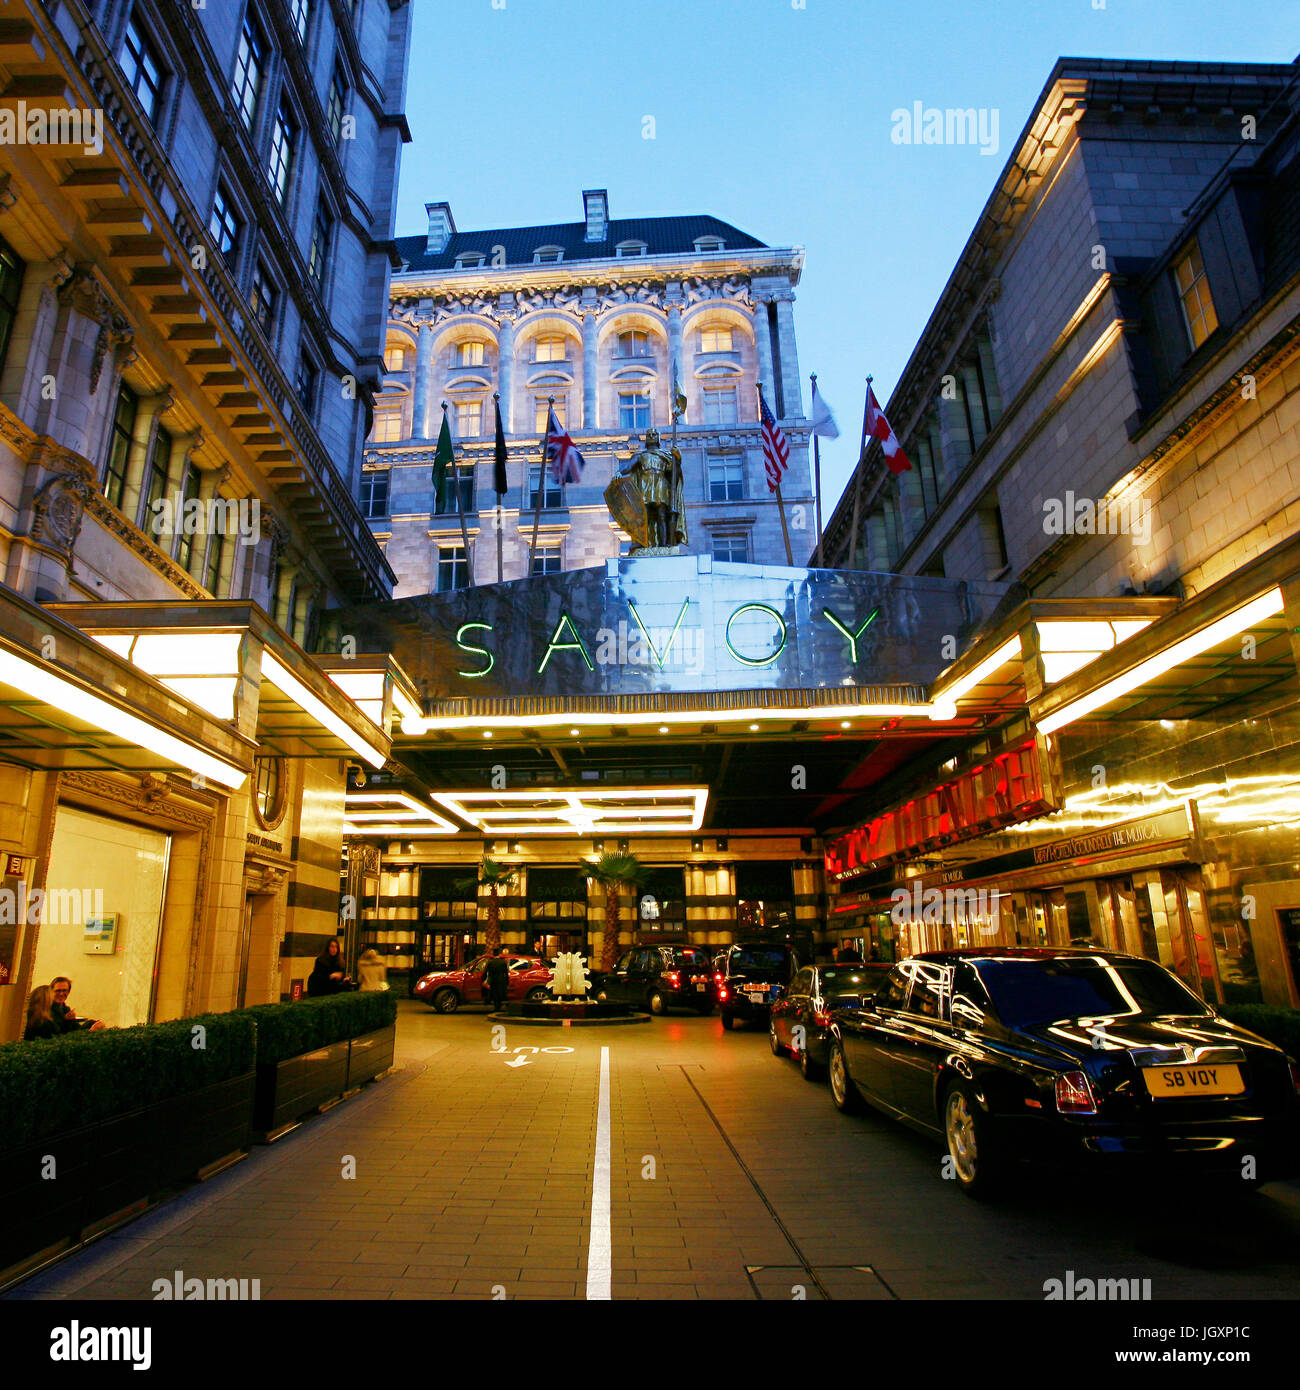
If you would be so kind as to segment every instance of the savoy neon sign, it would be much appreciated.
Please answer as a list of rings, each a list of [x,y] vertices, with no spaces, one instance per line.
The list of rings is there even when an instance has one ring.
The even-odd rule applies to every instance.
[[[692,599],[684,598],[671,629],[650,629],[632,600],[626,601],[634,627],[620,621],[617,628],[606,626],[584,633],[567,608],[563,609],[535,666],[536,675],[544,675],[552,661],[574,660],[593,673],[599,665],[648,665],[662,670],[671,663],[692,665],[703,634],[699,627],[683,627]],[[786,647],[790,630],[786,618],[772,605],[752,600],[732,609],[721,629],[721,644],[739,667],[769,667],[779,660]],[[496,666],[496,624],[478,621],[462,622],[454,638],[459,651],[475,656],[480,662],[457,670],[458,675],[468,680],[485,678]],[[861,638],[882,611],[876,605],[858,622],[856,615],[846,621],[826,606],[816,617],[844,640],[849,665],[857,665]]]

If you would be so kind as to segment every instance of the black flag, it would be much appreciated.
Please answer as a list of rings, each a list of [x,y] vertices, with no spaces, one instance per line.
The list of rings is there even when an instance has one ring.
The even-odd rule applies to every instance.
[[[507,449],[499,400],[499,396],[493,396],[496,410],[495,449],[493,488],[498,497],[508,492],[507,467]]]

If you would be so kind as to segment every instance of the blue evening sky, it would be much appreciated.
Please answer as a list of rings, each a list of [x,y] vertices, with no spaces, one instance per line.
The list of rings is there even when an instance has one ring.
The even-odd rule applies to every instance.
[[[803,245],[807,259],[794,310],[807,411],[807,374],[813,370],[842,427],[839,440],[822,442],[823,506],[828,517],[855,463],[867,373],[884,405],[1058,56],[1288,62],[1300,46],[1300,7],[1292,0],[1103,0],[948,0],[416,0],[406,108],[415,141],[403,148],[397,234],[423,232],[426,201],[448,200],[460,230],[581,220],[583,188],[608,188],[611,218],[709,212],[772,246]],[[985,156],[977,146],[894,145],[890,113],[918,101],[929,107],[970,107],[998,112],[999,152]],[[646,115],[655,117],[655,139],[641,135]]]

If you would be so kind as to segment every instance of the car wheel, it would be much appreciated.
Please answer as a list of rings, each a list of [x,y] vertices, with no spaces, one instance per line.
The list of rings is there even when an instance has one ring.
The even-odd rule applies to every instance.
[[[973,1196],[982,1197],[996,1189],[1001,1170],[992,1133],[993,1126],[966,1085],[956,1082],[946,1092],[943,1106],[944,1130],[953,1173],[962,1190]]]
[[[549,1002],[552,996],[548,990],[544,987],[538,986],[529,990],[526,996],[526,1001],[532,1003],[540,1003]]]
[[[860,1097],[850,1078],[843,1046],[838,1040],[831,1040],[829,1056],[829,1072],[831,1096],[835,1107],[842,1113],[851,1114],[860,1113],[864,1107]]]
[[[650,1013],[656,1016],[661,1016],[666,1013],[667,1005],[666,1001],[663,995],[660,991],[656,990],[650,993],[648,997],[648,1006]]]
[[[721,1020],[724,1031],[729,1031],[734,1029],[736,1020],[733,1014],[723,1011],[721,1015]]]
[[[799,1063],[801,1075],[805,1081],[812,1082],[819,1081],[823,1075],[823,1067],[818,1063],[813,1061],[810,1054],[810,1050],[805,1039],[805,1044],[799,1055]]]
[[[456,990],[449,988],[444,988],[437,991],[432,998],[432,1006],[439,1013],[448,1014],[456,1012],[460,1004],[460,997]]]
[[[775,1019],[771,1019],[769,1023],[769,1044],[773,1055],[779,1057],[783,1055],[786,1050],[779,1040],[776,1026]]]

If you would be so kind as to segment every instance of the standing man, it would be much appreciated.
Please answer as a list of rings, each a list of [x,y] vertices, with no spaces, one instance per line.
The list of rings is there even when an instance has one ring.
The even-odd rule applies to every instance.
[[[501,1011],[506,1001],[509,975],[507,962],[504,956],[504,948],[497,945],[485,968],[485,985],[490,997],[493,1012]]]

